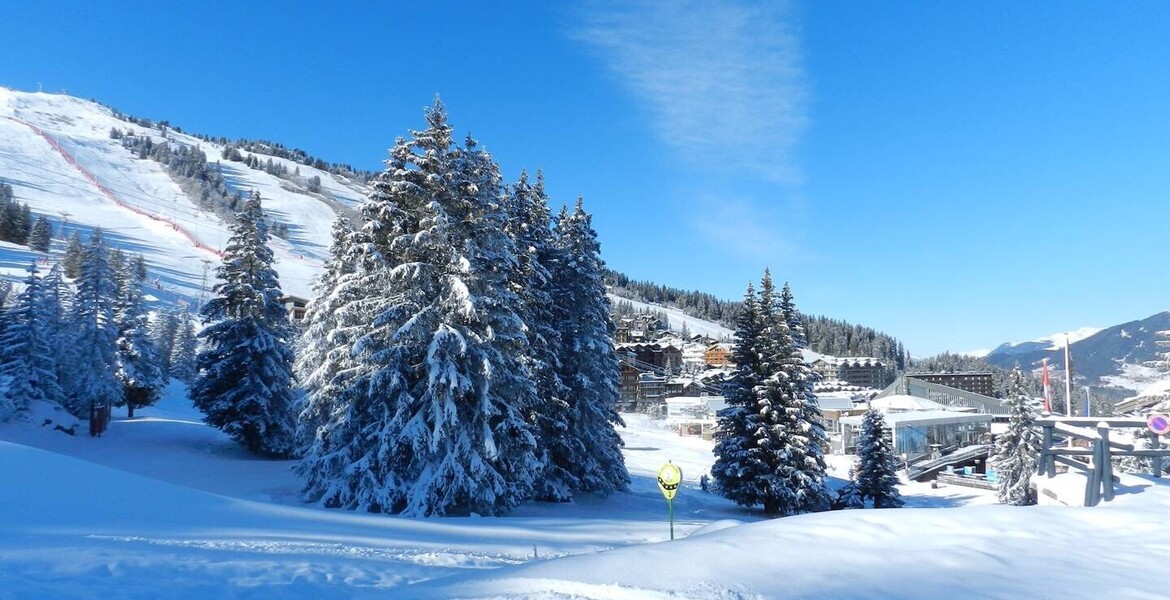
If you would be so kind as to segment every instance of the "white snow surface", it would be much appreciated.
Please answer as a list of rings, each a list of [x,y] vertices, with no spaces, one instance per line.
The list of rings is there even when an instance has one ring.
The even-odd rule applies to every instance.
[[[132,421],[116,417],[104,437],[69,436],[25,422],[0,425],[0,515],[0,598],[466,598],[590,599],[905,598],[1164,598],[1158,574],[1170,558],[1170,534],[1159,523],[1170,508],[1170,484],[1130,477],[1114,502],[1095,508],[997,506],[989,492],[954,487],[902,486],[910,508],[835,512],[768,520],[699,489],[697,481],[712,463],[711,442],[680,436],[642,415],[625,415],[625,452],[634,482],[630,492],[560,504],[528,503],[509,517],[412,519],[323,509],[298,503],[291,462],[254,459],[216,430],[201,424],[181,385],[172,385],[163,401]],[[670,542],[666,507],[652,476],[669,459],[682,467],[685,482],[675,502],[675,541]],[[851,457],[832,456],[832,474],[846,473]]]
[[[1068,344],[1072,344],[1092,336],[1104,329],[1097,327],[1083,327],[1072,331],[1056,333],[1033,340],[1031,342],[1042,343],[1046,343],[1049,349],[1063,349]],[[1019,343],[1014,343],[1011,345],[1019,345]]]

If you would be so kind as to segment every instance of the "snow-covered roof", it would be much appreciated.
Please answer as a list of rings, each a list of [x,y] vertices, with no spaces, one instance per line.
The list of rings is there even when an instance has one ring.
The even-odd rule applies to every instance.
[[[870,404],[872,408],[885,412],[894,411],[921,411],[950,410],[946,405],[924,398],[901,394],[897,394],[873,399]]]
[[[907,426],[923,426],[947,423],[990,423],[993,415],[987,414],[978,414],[939,410],[929,410],[898,413],[890,413],[883,416],[888,426],[895,427],[900,425]],[[843,425],[860,426],[864,419],[864,414],[840,418]]]
[[[850,394],[836,394],[830,393],[828,394],[817,394],[817,399],[819,407],[823,410],[850,410],[856,407]]]

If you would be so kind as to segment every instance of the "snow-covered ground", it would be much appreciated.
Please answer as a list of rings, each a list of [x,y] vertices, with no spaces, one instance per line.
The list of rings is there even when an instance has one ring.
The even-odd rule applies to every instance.
[[[299,504],[289,462],[253,459],[216,430],[202,425],[177,384],[163,401],[132,421],[116,418],[104,437],[69,436],[25,423],[0,427],[0,598],[210,598],[703,598],[1165,598],[1159,576],[1170,558],[1170,534],[1160,522],[1170,510],[1170,485],[1132,478],[1114,502],[1095,508],[997,506],[988,491],[914,484],[903,487],[910,509],[833,512],[767,521],[699,489],[698,478],[711,465],[710,442],[678,435],[641,415],[626,415],[625,452],[634,482],[630,493],[563,504],[526,503],[512,517],[413,519],[327,510]],[[682,466],[685,483],[675,503],[676,540],[671,543],[665,505],[652,476],[668,459]],[[834,475],[848,471],[848,457],[831,457]]]

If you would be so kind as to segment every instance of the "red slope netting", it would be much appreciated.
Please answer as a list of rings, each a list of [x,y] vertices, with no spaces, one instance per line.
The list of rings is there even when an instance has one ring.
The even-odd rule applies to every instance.
[[[199,241],[196,236],[170,219],[165,219],[124,202],[117,197],[111,190],[104,185],[87,169],[78,163],[73,155],[62,147],[55,138],[34,125],[14,117],[6,117],[11,121],[21,124],[31,129],[41,137],[75,169],[80,173],[103,195],[118,206],[155,221],[166,224],[189,240],[195,247],[212,253],[222,258],[223,254],[220,250],[208,246]]]

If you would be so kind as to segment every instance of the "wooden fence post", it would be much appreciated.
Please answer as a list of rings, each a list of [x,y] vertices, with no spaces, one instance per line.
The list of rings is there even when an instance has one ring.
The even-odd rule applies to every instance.
[[[1097,426],[1098,433],[1101,437],[1101,461],[1098,466],[1102,486],[1103,498],[1106,501],[1111,501],[1114,497],[1115,489],[1114,491],[1115,482],[1113,477],[1112,458],[1112,450],[1110,445],[1109,434],[1110,429],[1108,424],[1104,422],[1099,422]]]
[[[1055,457],[1052,452],[1053,438],[1053,427],[1050,425],[1043,425],[1041,457],[1041,473],[1050,478],[1055,476]]]
[[[1163,461],[1162,456],[1151,456],[1152,470],[1152,477],[1161,477],[1163,470]],[[1150,446],[1154,449],[1161,449],[1159,434],[1147,429],[1151,442]]]

